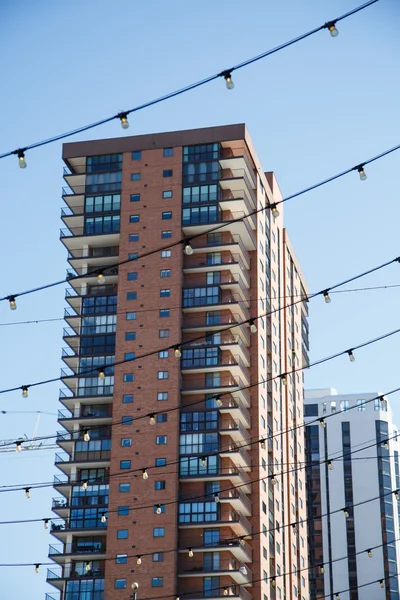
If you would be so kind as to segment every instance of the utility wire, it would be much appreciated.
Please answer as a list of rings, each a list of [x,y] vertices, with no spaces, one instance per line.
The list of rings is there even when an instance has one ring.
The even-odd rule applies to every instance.
[[[92,129],[120,118],[122,124],[128,125],[127,120],[128,115],[165,101],[202,86],[212,81],[222,77],[228,82],[232,72],[243,68],[249,65],[259,61],[275,53],[309,37],[324,29],[328,29],[334,37],[336,34],[332,30],[332,26],[335,30],[335,24],[353,15],[378,2],[378,0],[371,0],[346,13],[288,41],[283,43],[278,46],[246,60],[222,71],[179,89],[125,111],[121,111],[111,116],[83,126],[67,132],[59,134],[41,141],[26,145],[15,150],[6,152],[0,155],[0,159],[13,155],[17,155],[20,160],[24,159],[24,155],[26,151],[46,145],[75,135]]]

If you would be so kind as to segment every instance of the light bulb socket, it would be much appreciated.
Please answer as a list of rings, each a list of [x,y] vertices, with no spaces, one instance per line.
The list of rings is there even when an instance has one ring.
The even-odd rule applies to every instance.
[[[9,296],[8,298],[9,302],[9,306],[11,310],[16,310],[17,308],[16,301],[14,296]]]
[[[189,256],[192,255],[193,255],[194,251],[189,241],[187,240],[185,240],[184,245],[184,253]]]
[[[22,396],[23,398],[27,398],[28,396],[28,386],[22,386],[21,388],[22,392]]]
[[[23,149],[17,151],[18,161],[20,169],[21,168],[26,168],[27,164],[25,158],[25,153]]]
[[[234,83],[232,79],[231,72],[232,71],[225,71],[220,74],[224,77],[226,83],[226,87],[230,90],[234,88]]]
[[[364,167],[363,165],[359,165],[357,168],[359,175],[361,181],[365,181],[367,179],[367,175],[364,169]]]
[[[329,30],[330,34],[332,37],[336,37],[339,35],[339,31],[337,29],[335,25],[336,22],[335,21],[331,21],[331,22],[326,23],[325,28],[327,28]]]
[[[177,359],[181,358],[182,354],[181,350],[179,345],[175,345],[177,346],[174,346],[174,354]]]
[[[280,213],[277,207],[277,204],[273,204],[269,207],[274,218],[275,220],[278,216],[279,218]]]
[[[118,118],[119,118],[121,123],[121,127],[124,129],[128,129],[129,128],[128,113],[126,113],[122,112],[118,114]]]

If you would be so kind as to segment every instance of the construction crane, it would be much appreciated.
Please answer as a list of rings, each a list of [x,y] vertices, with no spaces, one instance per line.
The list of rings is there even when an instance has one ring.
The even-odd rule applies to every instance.
[[[29,437],[25,434],[17,440],[15,438],[2,440],[2,442],[0,445],[0,453],[11,452],[15,452],[16,448],[15,446],[17,441],[21,442],[20,450],[24,452],[28,451],[43,450],[51,450],[58,449],[57,444],[53,443],[46,443],[42,440],[36,440],[35,438],[39,425],[41,414],[41,412],[37,412],[37,415],[33,432],[31,437]],[[2,414],[7,414],[7,411],[1,411]]]

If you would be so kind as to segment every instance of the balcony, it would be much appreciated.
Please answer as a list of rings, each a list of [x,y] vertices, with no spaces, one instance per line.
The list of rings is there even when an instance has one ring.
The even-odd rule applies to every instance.
[[[245,585],[251,585],[252,579],[252,574],[249,568],[242,563],[234,559],[222,558],[214,564],[207,565],[207,561],[203,561],[196,558],[186,561],[180,560],[181,563],[185,562],[185,564],[178,565],[178,577],[205,577],[230,576],[236,584]],[[186,598],[186,593],[184,597]]]
[[[199,482],[219,481],[221,482],[228,481],[235,487],[239,486],[244,493],[251,493],[251,480],[246,471],[236,466],[229,466],[225,467],[221,467],[214,472],[205,472],[197,474],[179,474],[179,481],[182,483],[194,481]]]
[[[222,377],[228,372],[235,380],[237,377],[242,378],[246,385],[250,385],[250,375],[247,367],[239,356],[233,356],[229,353],[222,353],[222,356],[216,357],[217,363],[215,363],[214,359],[205,357],[204,359],[182,359],[181,366],[182,374],[196,374],[200,372],[205,373],[215,373],[220,372]]]
[[[194,275],[200,273],[221,272],[221,277],[226,277],[226,273],[228,270],[235,280],[242,279],[242,283],[246,288],[250,288],[250,278],[248,270],[239,254],[233,254],[230,252],[224,252],[220,254],[220,262],[208,262],[212,259],[208,259],[206,255],[199,256],[193,253],[193,256],[185,258],[185,263],[183,268],[183,272],[188,275]]]
[[[64,228],[60,230],[60,239],[70,253],[76,250],[82,249],[84,245],[89,243],[92,246],[119,246],[119,233],[120,229],[118,221],[118,225],[116,224],[108,229],[104,228],[102,230],[92,231],[82,226]],[[97,242],[93,241],[97,238]]]
[[[233,235],[226,231],[221,234],[220,240],[208,241],[206,236],[194,239],[191,243],[195,255],[206,253],[221,252],[229,252],[233,255],[239,256],[244,265],[245,269],[250,269],[250,256],[239,235]]]
[[[53,480],[53,484],[55,489],[61,494],[65,496],[69,495],[70,489],[73,485],[77,485],[81,484],[83,480],[80,473],[75,472],[68,475],[64,474],[60,474],[54,475]],[[108,484],[109,482],[108,474],[104,474],[106,475],[90,478],[89,483],[92,484]],[[70,502],[68,498],[67,503]]]
[[[89,405],[81,405],[78,407],[74,407],[73,412],[69,411],[61,410],[58,411],[58,420],[61,425],[70,432],[74,431],[77,425],[82,426],[98,426],[110,424],[112,419],[112,404],[91,404]]]
[[[225,599],[229,596],[229,600],[252,600],[252,596],[243,586],[235,585],[230,585],[226,586],[216,587],[208,591],[207,594],[199,592],[190,592],[192,593],[181,592],[184,596],[185,600],[218,600]]]
[[[204,377],[195,377],[189,376],[182,380],[181,395],[194,394],[223,394],[227,393],[231,394],[237,403],[241,402],[248,408],[250,405],[250,393],[248,389],[244,389],[247,385],[239,378],[227,377],[213,382],[211,381],[207,384]]]
[[[230,504],[234,510],[243,515],[247,516],[251,516],[251,502],[244,492],[240,489],[234,489],[222,490],[219,494],[219,498],[221,505],[226,504]]]
[[[239,467],[247,471],[251,471],[251,459],[250,455],[245,448],[241,447],[243,444],[243,442],[240,444],[231,443],[225,444],[221,448],[219,453],[222,458],[229,458],[235,466]]]
[[[248,213],[244,211],[238,212],[232,212],[228,210],[222,212],[214,218],[206,222],[202,222],[200,216],[194,216],[182,222],[182,229],[185,235],[190,236],[203,234],[221,224],[220,232],[229,231],[232,235],[236,235],[240,237],[247,251],[252,251],[256,249],[256,241],[254,232],[252,228],[254,221],[254,217],[247,217]]]
[[[111,454],[111,449],[100,449],[98,450],[73,452],[71,449],[72,455],[66,454],[55,454],[55,465],[66,474],[71,474],[74,468],[96,468],[109,466]],[[101,440],[106,441],[111,445],[111,440]],[[87,442],[88,444],[93,442]]]
[[[178,551],[180,553],[187,553],[190,547],[194,553],[194,557],[198,558],[198,555],[202,553],[228,551],[239,561],[243,563],[251,562],[252,558],[252,550],[249,544],[244,539],[238,540],[233,537],[231,538],[227,538],[205,544],[198,542],[202,539],[200,530],[197,535],[188,535],[182,536],[181,547]]]
[[[72,249],[69,253],[68,258],[69,263],[75,270],[87,266],[92,269],[94,269],[106,266],[111,263],[113,264],[118,262],[119,252],[119,246],[97,246],[92,244],[88,247]],[[98,237],[90,241],[99,242]]]
[[[246,536],[251,535],[252,527],[250,523],[246,517],[232,511],[226,511],[226,514],[221,515],[217,521],[198,521],[187,523],[178,523],[178,527],[181,529],[206,528],[212,527],[228,527],[233,531],[235,536]]]
[[[66,541],[72,534],[77,537],[86,537],[92,533],[92,535],[106,531],[107,523],[102,523],[100,519],[100,513],[97,520],[93,519],[89,519],[84,522],[81,520],[78,521],[74,519],[68,520],[63,524],[51,522],[51,534],[61,541]]]
[[[71,287],[76,290],[78,295],[84,286],[89,286],[98,284],[98,265],[96,264],[95,266],[86,264],[85,266],[79,268],[67,269],[66,276]],[[119,258],[113,259],[109,258],[105,265],[103,260],[104,269],[102,272],[108,285],[116,285],[118,280],[118,266],[114,266],[118,259]]]
[[[200,296],[194,299],[188,298],[183,302],[182,311],[185,314],[208,311],[222,311],[227,310],[235,311],[238,315],[241,322],[248,320],[251,317],[247,307],[249,304],[249,297],[244,302],[242,293],[233,293],[228,289],[217,296]],[[231,281],[226,284],[228,288],[237,283]]]
[[[211,333],[216,330],[219,330],[226,325],[234,337],[240,337],[241,342],[246,346],[250,346],[250,337],[248,327],[247,325],[241,325],[243,319],[239,314],[230,311],[220,312],[216,317],[208,317],[204,311],[204,315],[192,314],[186,315],[183,321],[182,327],[183,333],[189,333],[193,332],[198,337],[200,330]]]
[[[50,545],[48,555],[50,558],[59,564],[62,564],[71,559],[76,557],[76,560],[86,561],[90,561],[105,558],[106,550],[105,538],[101,541],[96,539],[90,540],[90,538],[78,538],[72,543]],[[84,545],[80,545],[80,540],[85,543]]]
[[[222,416],[229,415],[234,422],[239,422],[243,428],[248,429],[251,427],[251,419],[250,412],[241,404],[236,402],[231,398],[227,398],[221,397],[222,405],[217,408]],[[247,436],[249,434],[246,432]]]
[[[102,568],[95,568],[84,573],[74,570],[77,568],[73,565],[65,565],[63,568],[57,567],[53,569],[48,569],[46,578],[47,582],[63,591],[64,585],[64,580],[72,578],[77,579],[84,579],[84,580],[96,578],[104,578],[105,571],[104,567]]]
[[[250,441],[249,433],[243,425],[240,420],[235,420],[228,418],[223,418],[218,431],[221,436],[229,436],[234,443],[243,444],[249,443]]]
[[[244,202],[243,209],[246,215],[256,208],[257,204],[255,188],[256,187],[248,176],[245,169],[235,168],[233,169],[228,167],[222,170],[219,181],[220,188],[223,190],[223,198],[229,197],[228,201],[232,200],[233,201],[237,198]]]
[[[238,147],[232,146],[232,142],[223,142],[220,154],[219,162],[222,169],[226,169],[235,170],[240,169],[244,170],[249,181],[249,186],[253,189],[255,189],[257,185],[257,177],[255,172],[255,168],[249,155],[247,147]],[[228,146],[223,144],[230,144]]]

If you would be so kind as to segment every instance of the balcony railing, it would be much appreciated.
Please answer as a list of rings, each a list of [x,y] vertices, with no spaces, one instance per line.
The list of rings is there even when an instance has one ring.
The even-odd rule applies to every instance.
[[[200,559],[194,559],[189,562],[188,560],[182,569],[182,567],[178,568],[178,572],[181,574],[185,573],[190,574],[200,574],[230,571],[241,571],[244,577],[247,577],[250,582],[251,578],[251,572],[248,567],[239,561],[234,559],[222,559],[214,562],[210,561],[210,564],[205,563],[205,561],[201,559],[201,555],[198,555]]]
[[[194,369],[199,368],[203,369],[210,368],[223,368],[229,366],[238,366],[243,369],[247,367],[239,356],[229,355],[231,356],[225,356],[215,357],[193,358],[194,359],[188,358],[189,359],[183,358],[181,362],[181,366],[182,370],[187,369]]]
[[[112,412],[111,407],[106,404],[102,404],[98,405],[86,405],[75,408],[74,411],[60,410],[58,412],[58,420],[80,419],[103,418],[107,418],[112,416]]]
[[[47,572],[47,580],[63,579],[72,578],[83,578],[104,577],[104,569],[99,568],[95,568],[88,571],[83,572],[77,571],[75,565],[66,565],[62,568],[59,568],[54,570],[48,569]]]
[[[221,598],[234,597],[240,600],[252,600],[252,596],[243,586],[237,585],[221,585],[219,588],[216,583],[214,588],[213,587],[205,593],[197,592],[187,593],[185,592],[184,596],[185,600],[209,600],[215,598]]]
[[[78,397],[80,398],[85,397],[108,396],[112,396],[114,391],[114,385],[105,386],[87,387],[77,388],[74,392],[68,388],[64,388],[59,390],[59,398],[69,398]]]
[[[55,475],[53,480],[55,485],[68,485],[81,484],[84,479],[80,473],[73,473],[68,476],[63,474],[59,475],[60,474]],[[94,484],[105,484],[109,483],[109,479],[108,475],[90,477],[88,481],[89,485]]]
[[[117,228],[117,226],[109,229],[108,228],[101,231],[89,231],[83,227],[78,227],[64,228],[60,229],[60,238],[75,237],[85,236],[89,236],[108,235],[119,234],[120,230],[119,223]]]
[[[61,531],[66,531],[80,529],[80,530],[85,529],[91,530],[94,529],[103,529],[103,530],[107,527],[107,523],[103,523],[99,514],[97,521],[96,519],[88,519],[84,521],[81,519],[74,519],[68,520],[63,524],[51,522],[51,530],[60,532]]]
[[[84,538],[85,540],[85,545],[80,545],[79,546],[77,542],[71,543],[52,545],[49,546],[49,556],[55,556],[65,554],[106,554],[106,546],[105,541],[93,540],[92,541],[88,538]]]

